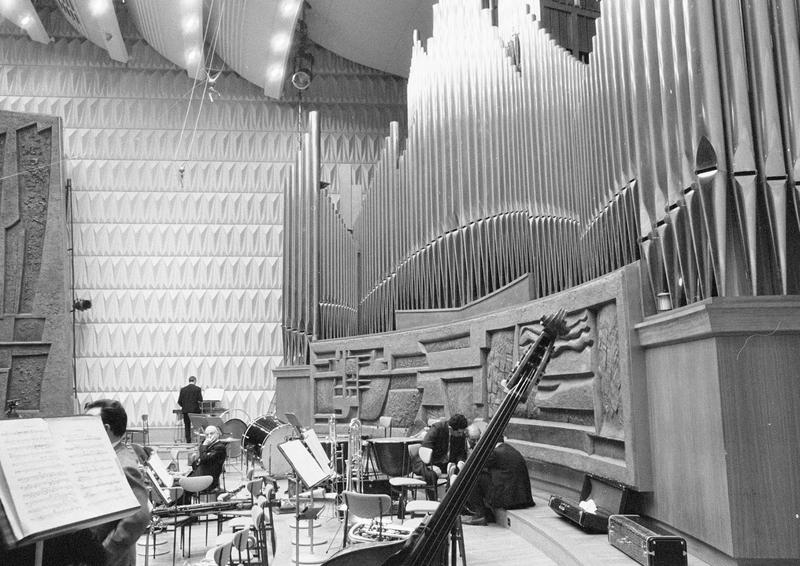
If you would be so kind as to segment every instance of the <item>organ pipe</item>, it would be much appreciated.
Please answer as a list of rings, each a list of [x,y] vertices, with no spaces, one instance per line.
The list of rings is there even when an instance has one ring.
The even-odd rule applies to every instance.
[[[497,26],[479,0],[440,0],[434,7],[433,36],[424,44],[415,33],[408,85],[408,125],[403,139],[397,123],[392,123],[351,235],[344,233],[329,200],[321,197],[318,222],[303,217],[301,188],[286,190],[285,329],[287,336],[312,335],[297,299],[297,285],[320,289],[319,338],[391,330],[397,310],[453,308],[466,305],[528,274],[535,296],[548,295],[582,283],[641,259],[647,313],[653,313],[659,296],[668,296],[674,308],[714,296],[796,294],[800,288],[800,117],[800,98],[795,87],[800,79],[800,7],[793,0],[604,0],[588,65],[578,61],[552,40],[521,0],[500,1]],[[313,283],[312,269],[293,268],[290,261],[307,261],[300,251],[309,221],[321,231],[314,239],[327,242]],[[307,186],[317,164],[292,180]]]

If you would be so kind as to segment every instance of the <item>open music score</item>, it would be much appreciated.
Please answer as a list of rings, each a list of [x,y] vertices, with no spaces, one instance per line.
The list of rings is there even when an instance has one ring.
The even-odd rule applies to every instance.
[[[331,465],[331,461],[321,443],[316,433],[312,428],[302,433],[303,439],[308,449],[322,468],[328,470],[332,476],[335,472]]]
[[[332,472],[329,467],[326,471],[320,464],[301,440],[290,440],[278,445],[278,448],[301,480],[310,489],[316,487],[325,481],[331,479]]]
[[[0,421],[0,503],[3,509],[0,513],[0,534],[9,548],[78,529],[96,525],[131,514],[140,507],[130,488],[99,417],[78,416],[46,419],[25,419]]]

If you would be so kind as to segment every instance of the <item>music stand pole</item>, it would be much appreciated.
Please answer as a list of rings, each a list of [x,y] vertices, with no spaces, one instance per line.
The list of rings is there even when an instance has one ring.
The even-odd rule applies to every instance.
[[[295,554],[295,564],[298,565],[300,564],[300,496],[300,479],[298,474],[294,474],[295,478],[295,487],[296,491],[295,498],[296,499],[295,504],[296,509],[295,512]]]
[[[42,566],[43,556],[43,541],[42,540],[35,542],[35,549],[34,566]]]

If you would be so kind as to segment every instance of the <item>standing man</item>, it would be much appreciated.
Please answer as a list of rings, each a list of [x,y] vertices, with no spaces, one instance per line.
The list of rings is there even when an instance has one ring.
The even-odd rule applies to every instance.
[[[179,396],[177,401],[182,411],[185,429],[185,439],[186,443],[191,443],[192,439],[191,430],[191,422],[189,416],[190,413],[199,413],[202,400],[202,391],[200,387],[196,385],[196,376],[190,376],[188,380],[188,384],[180,389]]]
[[[86,413],[90,415],[99,416],[126,477],[127,481],[141,507],[134,514],[113,522],[103,524],[91,529],[94,536],[102,545],[105,550],[107,566],[136,566],[136,542],[145,531],[151,519],[148,496],[138,464],[138,460],[134,452],[122,442],[127,429],[127,413],[118,400],[102,399],[88,404]]]

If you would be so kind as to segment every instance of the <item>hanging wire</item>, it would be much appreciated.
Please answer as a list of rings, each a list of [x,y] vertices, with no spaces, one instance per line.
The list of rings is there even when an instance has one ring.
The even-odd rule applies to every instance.
[[[177,161],[179,152],[181,148],[193,101],[198,81],[193,80],[188,99],[178,142],[176,146],[173,161]],[[186,155],[187,160],[190,156],[196,134],[200,113],[201,113],[208,83],[207,79],[208,75],[206,70],[206,79],[203,80],[203,92],[201,96],[200,103],[195,120],[193,129]],[[207,38],[207,31],[209,27],[212,13],[214,8],[215,0],[211,0],[206,21],[203,30],[203,35],[201,45],[201,50],[205,45]],[[183,184],[186,160],[185,159],[179,167],[180,185],[183,189]],[[211,58],[213,55],[215,46],[221,21],[221,15],[220,15],[211,50]]]
[[[187,152],[187,157],[191,155],[191,151],[196,137],[199,120],[201,115],[207,92],[209,87],[208,75],[207,73],[207,78],[204,82],[203,91],[201,95],[200,106],[196,115],[191,138]],[[207,61],[205,61],[206,73],[212,62],[219,36],[219,30],[220,28],[225,4],[222,2],[220,9],[220,16],[217,21],[217,25],[212,37]],[[211,8],[209,11],[209,18],[211,14]]]

